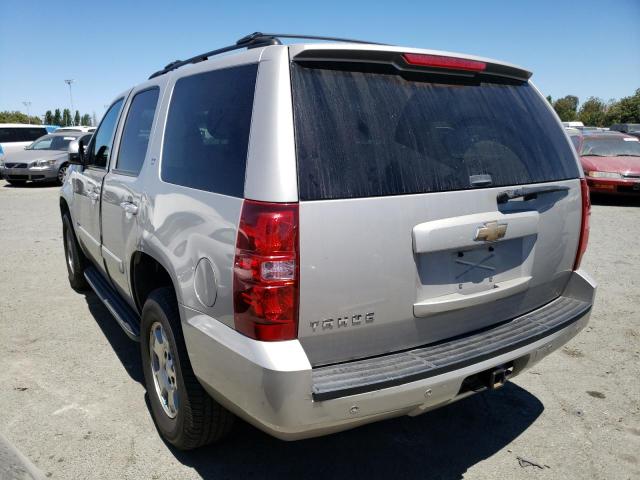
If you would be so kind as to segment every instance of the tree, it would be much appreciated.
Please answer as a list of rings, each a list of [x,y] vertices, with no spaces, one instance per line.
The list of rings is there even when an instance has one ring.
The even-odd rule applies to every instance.
[[[576,119],[577,115],[578,97],[570,95],[558,99],[553,103],[553,107],[559,116],[562,121],[572,121]]]
[[[551,95],[547,95],[546,98],[549,103],[549,104],[553,105],[553,101]]]
[[[80,125],[80,123],[81,119],[80,114],[78,110],[75,111],[74,120],[74,125]]]
[[[45,114],[45,124],[49,125],[53,124],[53,115],[51,111],[52,110],[47,110]]]
[[[61,114],[60,109],[55,109],[53,120],[52,124],[54,125],[61,126],[62,122]]]
[[[602,100],[596,97],[591,97],[581,105],[578,115],[578,120],[589,126],[604,126],[606,122],[605,120],[606,114],[606,105]]]
[[[62,120],[62,126],[70,126],[71,124],[71,114],[69,109],[65,108],[63,111]]]
[[[38,124],[42,123],[41,119],[37,116],[29,116],[19,111],[2,111],[0,114],[0,123],[7,123]]]
[[[80,124],[83,126],[91,126],[91,118],[89,114],[84,114],[81,119],[81,120]]]

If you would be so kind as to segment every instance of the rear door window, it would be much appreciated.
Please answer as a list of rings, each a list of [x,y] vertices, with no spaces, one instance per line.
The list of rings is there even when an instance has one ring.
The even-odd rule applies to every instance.
[[[243,197],[247,153],[257,69],[257,63],[203,73],[179,79],[175,84],[165,130],[161,171],[161,177],[163,181],[188,187],[238,197]]]
[[[23,142],[30,142],[47,134],[46,128],[42,127],[0,127],[0,143]]]
[[[142,166],[147,150],[152,125],[155,113],[159,95],[159,88],[156,87],[137,93],[132,100],[125,123],[118,153],[117,170],[135,175],[138,175]]]
[[[470,189],[474,180],[489,175],[493,187],[553,181],[579,177],[577,163],[562,129],[537,92],[528,83],[479,83],[453,84],[408,80],[398,75],[309,68],[292,63],[292,79],[300,200],[334,199],[422,193]]]

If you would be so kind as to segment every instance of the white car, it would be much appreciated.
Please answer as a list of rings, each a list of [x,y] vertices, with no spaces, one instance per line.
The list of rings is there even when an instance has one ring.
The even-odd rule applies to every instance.
[[[62,132],[88,132],[90,133],[96,130],[96,127],[86,126],[69,126],[67,127],[62,127],[57,129],[56,131],[57,133]]]
[[[45,127],[40,125],[9,123],[0,123],[0,163],[2,163],[6,154],[22,150],[38,138],[42,137],[48,133]]]

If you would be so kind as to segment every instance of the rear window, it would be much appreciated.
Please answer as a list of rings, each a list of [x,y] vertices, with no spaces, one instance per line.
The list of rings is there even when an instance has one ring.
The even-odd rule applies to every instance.
[[[19,142],[30,142],[48,133],[45,127],[32,127],[34,128],[26,127],[22,128],[18,127],[0,127],[0,143]]]
[[[238,197],[243,197],[247,153],[257,69],[257,63],[199,74],[179,79],[175,84],[165,131],[161,172],[162,181],[202,190]]]
[[[560,126],[542,99],[529,84],[499,84],[495,83],[451,84],[407,80],[398,75],[307,68],[293,63],[292,78],[300,200],[312,200],[366,197],[471,189],[471,180],[490,174],[491,187],[553,181],[578,177],[579,173],[573,152]]]

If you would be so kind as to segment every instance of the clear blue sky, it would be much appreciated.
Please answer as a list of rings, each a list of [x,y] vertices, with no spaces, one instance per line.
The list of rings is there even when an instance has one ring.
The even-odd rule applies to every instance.
[[[66,1],[0,0],[0,110],[26,110],[21,101],[32,101],[31,112],[41,114],[47,109],[69,106],[69,97],[64,78],[74,78],[74,104],[81,112],[102,115],[104,108],[119,92],[146,79],[149,74],[173,60],[189,56],[232,43],[243,35],[257,30],[340,36],[411,46],[456,51],[497,58],[520,65],[534,72],[533,80],[545,95],[556,97],[574,93],[582,100],[593,95],[607,100],[629,95],[640,86],[640,0],[592,1],[451,1],[346,1],[235,1],[231,2],[118,0],[97,2],[87,1]]]

